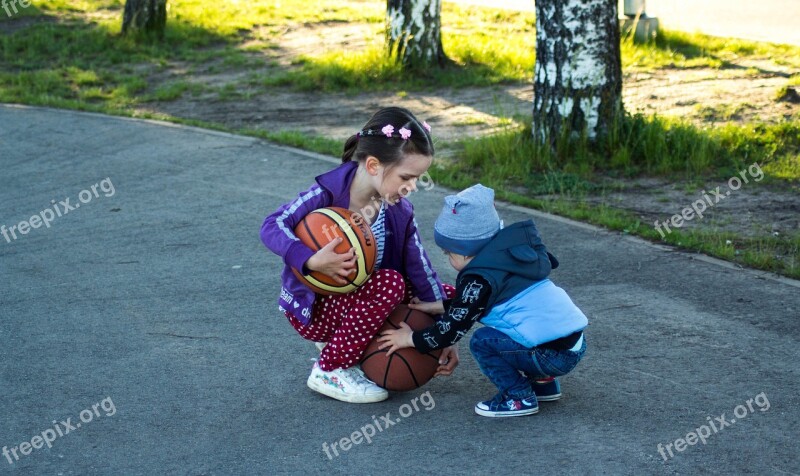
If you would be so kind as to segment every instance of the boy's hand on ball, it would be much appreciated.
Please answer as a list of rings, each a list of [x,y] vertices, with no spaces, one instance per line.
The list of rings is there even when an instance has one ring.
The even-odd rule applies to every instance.
[[[412,337],[413,331],[404,321],[399,323],[400,328],[385,331],[376,339],[381,343],[379,347],[382,350],[387,349],[387,357],[397,350],[414,346]]]
[[[443,301],[425,302],[416,297],[415,297],[410,300],[408,307],[411,309],[416,310],[424,312],[428,314],[435,315],[443,314],[444,312]]]
[[[331,277],[339,284],[346,284],[349,282],[344,279],[356,269],[356,264],[357,256],[352,248],[344,253],[336,253],[335,248],[344,240],[340,237],[337,237],[322,248],[309,258],[305,266],[312,271],[317,271]]]
[[[447,376],[451,375],[459,363],[459,359],[457,347],[454,345],[449,347],[444,348],[439,359],[440,364],[434,377],[441,376]]]

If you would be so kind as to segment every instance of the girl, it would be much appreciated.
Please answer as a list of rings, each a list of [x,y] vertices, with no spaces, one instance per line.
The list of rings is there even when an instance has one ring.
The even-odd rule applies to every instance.
[[[293,327],[303,338],[317,342],[322,351],[306,383],[311,389],[338,400],[356,403],[378,402],[388,398],[388,393],[366,378],[357,366],[366,348],[393,309],[412,295],[425,302],[441,302],[453,288],[443,286],[422,246],[411,204],[402,197],[415,190],[417,181],[431,165],[434,149],[427,123],[420,123],[406,108],[390,107],[379,110],[360,131],[346,141],[340,166],[315,178],[317,183],[292,202],[284,205],[266,218],[261,229],[261,238],[266,247],[284,259],[279,306]],[[311,271],[321,272],[344,284],[344,278],[354,269],[356,256],[353,250],[340,254],[332,250],[343,240],[340,236],[315,253],[293,234],[294,227],[311,211],[328,206],[342,207],[358,213],[370,224],[377,242],[376,270],[360,288],[348,294],[327,296],[317,295],[294,276],[291,267],[305,274]],[[455,348],[448,348],[442,355],[438,375],[449,375],[459,362]]]

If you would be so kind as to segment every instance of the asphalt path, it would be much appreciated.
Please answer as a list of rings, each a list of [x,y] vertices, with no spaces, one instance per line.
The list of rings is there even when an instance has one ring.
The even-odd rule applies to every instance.
[[[276,308],[281,260],[263,247],[258,234],[263,217],[310,185],[314,176],[336,166],[336,160],[250,138],[167,124],[40,108],[0,106],[0,226],[15,227],[16,239],[0,237],[0,408],[2,412],[0,473],[19,474],[449,474],[531,474],[553,472],[569,474],[800,473],[798,450],[800,294],[797,282],[648,244],[637,239],[515,207],[499,206],[506,223],[534,217],[549,248],[562,262],[551,278],[567,290],[589,318],[587,357],[564,379],[562,401],[542,404],[538,415],[522,418],[490,419],[473,414],[474,404],[495,394],[462,341],[460,366],[451,378],[438,378],[418,391],[392,394],[388,401],[367,405],[344,404],[313,393],[305,386],[315,349],[298,336]],[[432,226],[447,190],[437,185],[411,195],[425,243],[442,278],[451,283],[455,275],[432,241]],[[359,443],[342,450],[342,440],[356,433]],[[363,438],[377,422],[381,427],[368,442]],[[43,222],[56,208],[63,213]]]

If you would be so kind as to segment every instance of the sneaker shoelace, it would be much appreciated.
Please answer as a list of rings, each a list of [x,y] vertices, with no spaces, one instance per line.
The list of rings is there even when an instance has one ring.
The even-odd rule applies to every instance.
[[[374,383],[369,380],[361,370],[354,366],[345,370],[349,375],[355,382],[356,384],[361,385],[371,385]]]

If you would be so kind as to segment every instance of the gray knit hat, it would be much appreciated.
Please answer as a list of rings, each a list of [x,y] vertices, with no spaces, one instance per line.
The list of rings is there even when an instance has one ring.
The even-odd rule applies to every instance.
[[[445,196],[444,206],[434,225],[434,235],[436,244],[445,250],[466,256],[475,256],[496,234],[503,226],[494,205],[494,190],[478,184],[461,191],[456,195]]]

